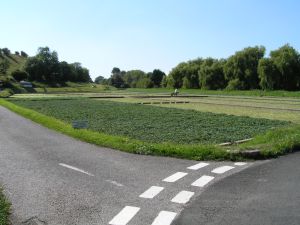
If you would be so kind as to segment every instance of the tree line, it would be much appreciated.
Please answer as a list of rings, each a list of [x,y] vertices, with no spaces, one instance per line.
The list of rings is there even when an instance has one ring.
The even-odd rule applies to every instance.
[[[161,84],[166,75],[165,73],[158,69],[153,70],[152,72],[146,73],[144,71],[140,70],[121,71],[118,67],[114,67],[112,70],[110,78],[107,79],[102,76],[98,76],[95,80],[96,83],[101,84],[109,85],[113,86],[117,88],[146,88],[161,87]]]
[[[117,87],[141,87],[145,88],[158,87],[181,88],[198,88],[212,90],[224,89],[229,90],[249,90],[253,89],[274,90],[287,90],[291,91],[300,90],[300,54],[291,45],[287,44],[270,52],[269,57],[265,57],[266,51],[264,46],[247,47],[231,56],[226,59],[200,58],[180,63],[166,76],[161,70],[155,70],[151,73],[146,73],[140,70],[122,71],[118,68],[114,68],[109,79],[102,77],[96,78],[96,82],[108,84]]]
[[[23,51],[20,52],[16,51],[15,54],[16,56],[25,57],[26,61],[24,67],[11,72],[11,74],[7,74],[7,71],[10,65],[9,61],[3,56],[5,56],[14,60],[10,51],[8,48],[4,48],[0,49],[0,58],[2,58],[0,65],[0,74],[5,75],[11,75],[15,80],[19,81],[24,80],[35,81],[50,84],[50,85],[63,84],[68,81],[73,82],[92,82],[88,69],[81,66],[81,64],[77,62],[70,64],[64,61],[59,61],[57,51],[52,51],[47,47],[39,47],[36,55],[32,57],[28,57],[28,55]]]
[[[58,61],[58,55],[56,51],[52,51],[47,47],[40,47],[36,55],[28,58],[25,64],[24,70],[28,75],[28,80],[32,81],[36,81],[48,83],[52,84],[59,83],[63,83],[68,81],[75,82],[91,82],[91,80],[88,69],[81,66],[81,64],[77,62],[70,64],[64,61]]]

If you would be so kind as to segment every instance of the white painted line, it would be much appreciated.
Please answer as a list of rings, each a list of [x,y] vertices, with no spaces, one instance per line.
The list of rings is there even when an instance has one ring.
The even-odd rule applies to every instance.
[[[94,175],[81,169],[62,163],[59,163],[60,166],[65,167],[69,169],[75,170],[75,171],[83,173],[90,176],[94,176]]]
[[[210,172],[218,174],[222,174],[230,170],[235,168],[236,167],[228,166],[223,166],[219,167],[215,169],[212,171]]]
[[[199,163],[195,165],[188,167],[187,169],[193,170],[197,170],[201,168],[205,167],[209,165],[209,163],[205,163],[201,162],[202,163]]]
[[[177,213],[166,211],[161,211],[155,219],[151,225],[170,225],[174,219],[176,217]]]
[[[207,176],[205,175],[201,177],[190,185],[198,187],[203,187],[215,178],[211,176]]]
[[[176,195],[171,201],[172,202],[182,204],[186,204],[194,194],[194,192],[184,191],[182,191]]]
[[[153,186],[151,187],[138,197],[145,198],[153,199],[151,198],[153,198],[161,192],[164,188],[164,187]]]
[[[238,162],[234,163],[234,165],[239,166],[243,166],[247,164],[248,163],[242,162]]]
[[[137,213],[140,209],[141,208],[129,206],[126,206],[108,223],[111,225],[126,225]]]
[[[189,173],[180,172],[178,172],[164,179],[163,181],[168,182],[174,182],[182,178],[188,174]]]
[[[111,180],[105,180],[108,182],[117,186],[121,187],[125,186],[124,185],[115,181]]]

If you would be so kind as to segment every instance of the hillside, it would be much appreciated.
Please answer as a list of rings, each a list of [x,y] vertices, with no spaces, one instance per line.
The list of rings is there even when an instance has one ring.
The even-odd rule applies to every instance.
[[[9,66],[6,75],[10,75],[13,71],[18,70],[16,69],[22,70],[26,61],[26,57],[18,56],[20,55],[11,54],[8,56],[4,55],[0,56],[0,62],[1,64],[4,60],[8,60],[9,64]],[[1,75],[3,75],[2,73]]]

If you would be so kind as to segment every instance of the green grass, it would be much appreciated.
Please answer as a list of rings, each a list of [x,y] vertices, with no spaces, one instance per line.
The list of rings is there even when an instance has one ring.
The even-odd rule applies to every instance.
[[[152,143],[158,143],[165,142],[181,144],[216,144],[226,142],[231,142],[252,137],[258,134],[264,133],[268,130],[277,127],[287,125],[287,122],[233,116],[222,114],[217,114],[205,112],[199,112],[192,110],[186,110],[148,106],[142,105],[104,101],[81,98],[82,99],[67,99],[19,100],[10,100],[23,107],[29,108],[49,116],[56,118],[70,124],[74,120],[87,120],[89,124],[89,129],[95,131],[113,135],[122,136]]]
[[[7,200],[3,194],[1,187],[0,190],[0,225],[8,225],[8,218],[10,210],[10,204]]]
[[[278,97],[300,97],[300,91],[289,91],[277,90],[273,91],[253,90],[234,90],[230,91],[226,90],[212,90],[192,89],[180,89],[180,95],[190,94],[199,95],[218,95],[239,96],[255,96],[259,97],[263,96]],[[137,88],[129,88],[125,90],[122,90],[123,93],[136,93],[153,94],[157,94],[157,93],[170,95],[170,93],[174,91],[174,89],[164,88],[151,88],[147,89]]]

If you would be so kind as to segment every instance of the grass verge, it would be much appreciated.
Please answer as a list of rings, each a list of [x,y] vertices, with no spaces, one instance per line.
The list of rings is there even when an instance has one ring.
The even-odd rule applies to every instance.
[[[259,149],[263,157],[267,158],[274,157],[295,151],[300,150],[300,125],[293,125],[289,127],[280,128],[269,131],[266,134],[257,136],[251,141],[240,145],[238,148],[241,151],[252,149]]]
[[[75,129],[69,124],[29,109],[18,106],[10,102],[0,99],[0,104],[12,111],[44,126],[83,141],[101,146],[120,150],[131,153],[149,155],[166,156],[196,160],[241,160],[242,158],[239,152],[251,149],[260,149],[262,156],[266,158],[279,156],[300,149],[300,125],[292,125],[288,127],[278,128],[269,131],[264,134],[256,136],[252,141],[233,147],[229,149],[214,145],[202,145],[198,144],[192,145],[173,144],[165,143],[149,143],[129,138],[119,136],[115,136],[84,129],[81,130]]]
[[[5,197],[2,192],[2,190],[0,187],[0,225],[8,225],[8,219],[10,208],[10,203],[8,203],[7,199]]]

